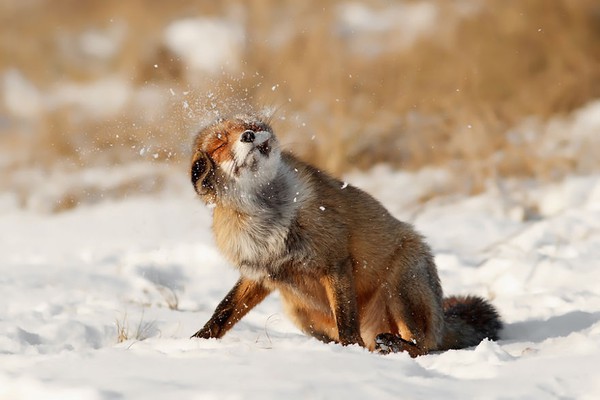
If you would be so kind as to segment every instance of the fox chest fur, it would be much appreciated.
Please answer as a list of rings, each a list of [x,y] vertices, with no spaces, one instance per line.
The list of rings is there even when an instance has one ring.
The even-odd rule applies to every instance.
[[[285,251],[288,227],[270,218],[266,215],[249,215],[235,210],[217,207],[214,212],[214,222],[213,229],[218,247],[231,262],[242,270],[246,267],[262,263],[267,255],[269,259],[276,259],[282,257]],[[253,275],[259,274],[257,270]],[[266,268],[263,273],[267,273]]]
[[[307,267],[315,257],[308,237],[303,237],[297,225],[296,214],[298,205],[293,200],[288,203],[286,199],[267,197],[259,201],[262,207],[257,207],[251,212],[243,212],[233,208],[217,206],[214,210],[213,221],[213,229],[217,245],[222,252],[240,271],[246,277],[256,280],[278,280],[285,270]]]

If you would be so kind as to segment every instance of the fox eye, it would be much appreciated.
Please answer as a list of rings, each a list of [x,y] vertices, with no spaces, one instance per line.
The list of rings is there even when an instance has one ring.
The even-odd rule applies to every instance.
[[[228,141],[228,138],[226,134],[221,132],[217,132],[214,137],[215,139],[212,144],[213,148],[212,153],[222,148],[227,145]]]

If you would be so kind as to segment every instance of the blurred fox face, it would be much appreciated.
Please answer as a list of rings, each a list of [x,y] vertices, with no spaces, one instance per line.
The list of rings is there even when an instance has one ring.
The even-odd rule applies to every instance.
[[[191,171],[192,184],[199,195],[213,197],[218,196],[229,190],[247,192],[261,187],[271,181],[276,175],[280,159],[280,151],[277,140],[268,124],[256,116],[244,115],[228,119],[220,120],[201,131],[195,140]]]

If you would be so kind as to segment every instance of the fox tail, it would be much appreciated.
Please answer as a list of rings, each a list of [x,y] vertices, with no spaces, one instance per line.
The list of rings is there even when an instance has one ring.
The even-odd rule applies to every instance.
[[[503,326],[499,315],[496,309],[488,302],[482,298],[475,296],[452,296],[444,298],[443,305],[444,311],[445,329],[441,345],[439,350],[458,349],[474,346],[480,343],[483,339],[498,340],[500,332]]]

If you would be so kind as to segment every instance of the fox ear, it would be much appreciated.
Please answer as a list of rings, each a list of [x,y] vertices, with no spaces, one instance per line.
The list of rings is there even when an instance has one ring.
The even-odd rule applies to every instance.
[[[194,154],[191,167],[191,181],[194,188],[199,195],[204,195],[214,188],[213,184],[214,172],[214,164],[206,152],[199,151]]]

